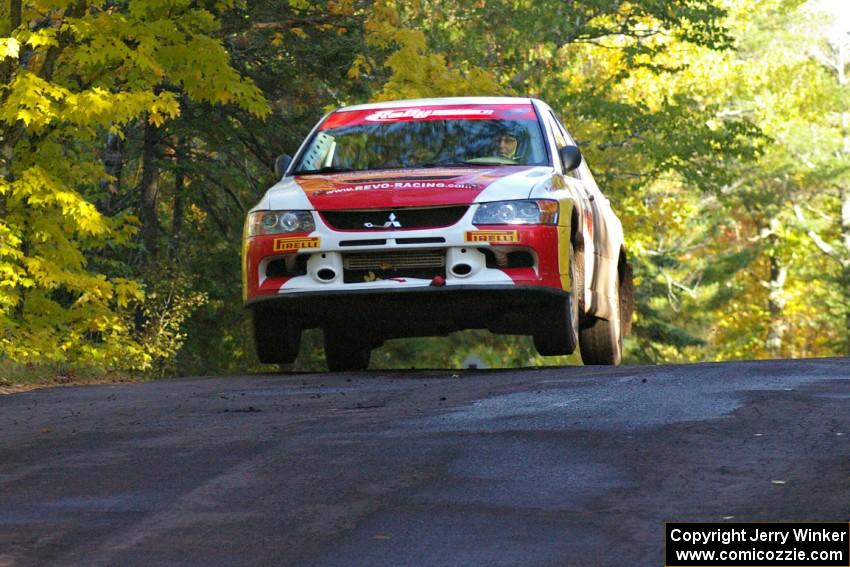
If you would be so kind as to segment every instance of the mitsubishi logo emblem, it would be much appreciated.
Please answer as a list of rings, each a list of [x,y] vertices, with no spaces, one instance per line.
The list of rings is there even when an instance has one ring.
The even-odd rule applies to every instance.
[[[370,222],[364,223],[364,227],[369,228],[401,228],[402,226],[398,220],[394,212],[391,212],[388,217],[388,219],[382,226],[376,225]]]

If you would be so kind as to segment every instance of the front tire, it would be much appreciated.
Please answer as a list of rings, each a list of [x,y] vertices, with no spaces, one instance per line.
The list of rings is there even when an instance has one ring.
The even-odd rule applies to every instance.
[[[587,315],[581,326],[579,333],[579,344],[582,360],[585,365],[605,365],[618,366],[622,360],[622,345],[623,335],[621,322],[622,318],[622,308],[619,291],[620,283],[618,278],[614,285],[615,295],[613,303],[615,307],[612,318],[607,320]]]
[[[368,369],[372,349],[351,337],[340,334],[333,331],[324,330],[324,343],[325,355],[328,368],[331,372],[359,371]]]
[[[557,309],[546,317],[544,326],[533,336],[534,345],[539,354],[543,356],[549,356],[568,355],[573,353],[577,346],[581,313],[581,302],[580,295],[583,289],[583,255],[576,253],[572,242],[569,251],[569,274],[571,289],[570,297],[563,302]]]
[[[266,364],[289,364],[295,361],[299,351],[302,331],[299,323],[284,313],[277,311],[257,308],[253,311],[252,322],[256,353],[260,362]]]

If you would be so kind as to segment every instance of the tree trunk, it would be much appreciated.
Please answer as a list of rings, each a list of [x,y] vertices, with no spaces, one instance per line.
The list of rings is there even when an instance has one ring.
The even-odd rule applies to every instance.
[[[21,25],[22,17],[22,0],[10,0],[10,18],[11,30],[15,31],[14,30]]]
[[[22,4],[21,0],[10,0],[9,5],[10,30],[12,33],[21,25],[22,15]],[[12,80],[17,64],[16,60],[12,58],[4,58],[0,63],[0,79],[3,84],[10,84]]]
[[[784,293],[784,287],[787,276],[787,267],[782,264],[774,253],[770,257],[770,278],[768,284],[768,304],[770,320],[766,348],[771,357],[776,358],[781,356],[784,335],[788,327],[783,318],[783,313],[785,304]]]
[[[141,224],[140,232],[143,246],[142,255],[143,253],[142,264],[150,265],[155,259],[157,254],[157,244],[160,228],[157,212],[159,181],[158,153],[159,147],[159,133],[157,128],[147,120],[145,120],[142,162],[141,196],[139,206],[139,217]]]
[[[1,145],[0,146],[0,179],[6,182],[11,182],[13,179],[11,169],[12,160],[14,152],[14,147],[11,141],[6,140],[4,135],[0,140]]]
[[[0,147],[0,183],[9,183],[13,181],[11,170],[11,163],[13,155],[13,147],[2,139]],[[7,192],[5,191],[0,194],[0,218],[4,218],[7,214]]]
[[[186,195],[185,173],[184,168],[187,157],[187,153],[184,138],[179,138],[176,142],[175,170],[174,173],[175,178],[173,211],[170,246],[171,254],[173,258],[179,258],[182,236]]]
[[[843,294],[845,310],[845,335],[844,356],[850,356],[850,263],[846,263],[843,267],[840,282],[840,284],[843,288]]]
[[[842,293],[844,301],[845,313],[845,350],[844,354],[850,356],[850,189],[844,188],[840,191],[841,205],[841,219],[840,223],[841,239],[843,246],[841,253],[841,273],[839,283]]]
[[[98,201],[98,209],[108,215],[113,214],[114,200],[119,195],[120,181],[124,163],[123,158],[123,141],[119,135],[110,132],[107,136],[104,158],[104,167],[106,174],[111,178],[100,180],[101,195]]]
[[[0,130],[0,182],[7,183],[13,183],[14,177],[12,167],[15,151],[15,147],[23,135],[24,131],[21,122]],[[0,196],[0,218],[5,217],[7,213],[7,200],[9,197],[9,192],[3,192]]]
[[[840,236],[843,247],[841,256],[842,262],[841,278],[839,284],[843,293],[845,310],[845,354],[850,356],[850,191],[845,184],[840,193],[841,205]],[[840,86],[846,89],[848,80],[845,70],[847,63],[850,58],[848,43],[839,43],[837,61],[837,79]],[[843,146],[842,151],[845,159],[850,159],[850,112],[844,111],[841,115]]]

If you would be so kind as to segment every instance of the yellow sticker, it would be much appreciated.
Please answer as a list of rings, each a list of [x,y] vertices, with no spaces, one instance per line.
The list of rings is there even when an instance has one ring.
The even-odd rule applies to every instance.
[[[291,237],[287,238],[278,238],[274,240],[273,249],[276,252],[292,252],[300,249],[319,248],[321,240],[319,237]]]
[[[465,235],[465,240],[469,242],[510,243],[519,242],[519,235],[517,230],[482,230],[480,231],[467,231]]]

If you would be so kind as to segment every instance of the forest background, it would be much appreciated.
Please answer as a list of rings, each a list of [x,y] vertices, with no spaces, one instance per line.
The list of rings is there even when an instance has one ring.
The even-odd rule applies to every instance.
[[[245,213],[274,181],[273,164],[279,153],[293,153],[316,121],[333,107],[373,100],[452,95],[510,95],[539,97],[553,106],[578,139],[600,185],[622,219],[636,276],[638,308],[626,351],[626,363],[849,355],[850,339],[850,6],[843,0],[436,0],[425,1],[289,0],[5,0],[0,15],[0,381],[129,374],[147,376],[215,374],[262,370],[253,353],[248,312],[241,305],[240,240]],[[492,367],[574,363],[574,358],[542,359],[527,339],[469,331],[444,338],[391,341],[372,355],[372,367],[457,367],[471,352]],[[309,331],[295,369],[323,369],[320,335]]]

